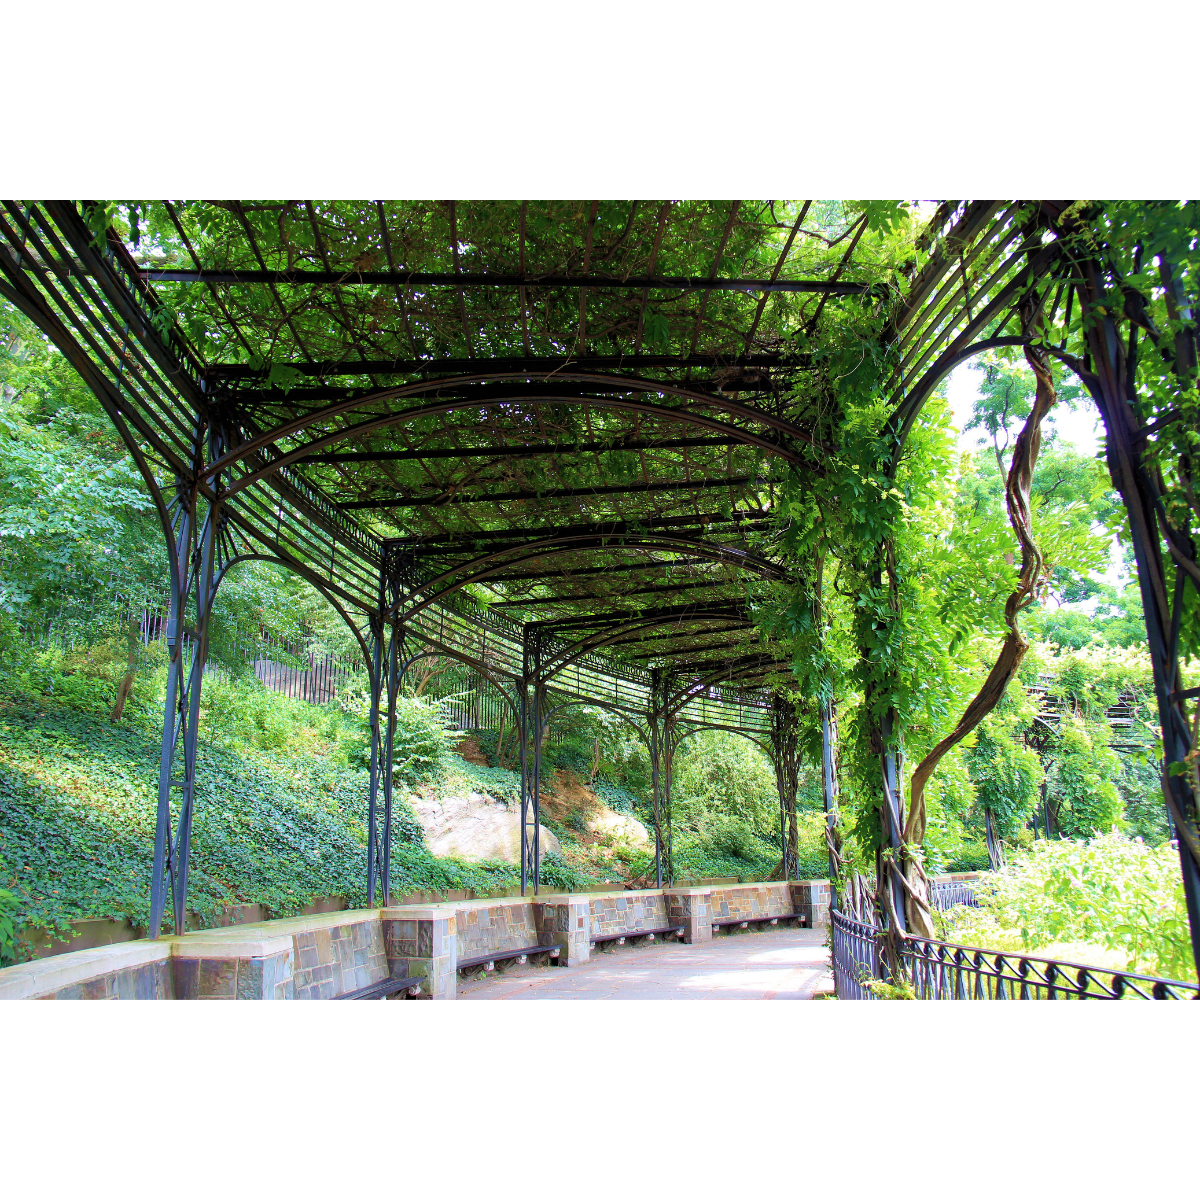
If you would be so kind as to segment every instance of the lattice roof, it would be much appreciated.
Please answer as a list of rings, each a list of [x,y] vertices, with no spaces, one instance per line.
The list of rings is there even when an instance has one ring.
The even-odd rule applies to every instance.
[[[828,331],[891,322],[905,361],[896,389],[900,406],[974,330],[1001,331],[1024,288],[1041,241],[1001,202],[946,202],[915,242],[870,231],[863,206],[837,202],[141,202],[109,206],[108,265],[80,244],[80,209],[47,206],[66,244],[57,248],[18,202],[8,206],[7,239],[53,271],[55,256],[74,259],[83,275],[116,272],[184,370],[168,382],[230,431],[236,449],[206,471],[249,529],[270,531],[272,489],[311,523],[293,529],[290,553],[315,563],[351,548],[327,573],[346,602],[369,608],[375,540],[396,542],[409,554],[414,602],[429,609],[464,591],[527,626],[639,667],[669,664],[685,676],[758,686],[784,670],[774,647],[762,641],[749,615],[759,589],[785,572],[774,550],[774,477],[780,462],[819,472],[838,419],[821,352]],[[168,416],[149,445],[164,466],[179,461],[183,442]]]

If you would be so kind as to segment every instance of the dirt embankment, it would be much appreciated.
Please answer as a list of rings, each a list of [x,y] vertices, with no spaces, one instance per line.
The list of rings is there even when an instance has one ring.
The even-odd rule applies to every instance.
[[[646,855],[652,851],[653,839],[646,827],[633,816],[613,810],[574,771],[557,769],[550,781],[544,782],[541,791],[541,809],[543,820],[548,820],[558,833],[556,849],[570,865],[616,883],[626,883],[640,877]],[[455,750],[465,761],[482,766],[489,765],[475,738],[467,736],[458,743]]]

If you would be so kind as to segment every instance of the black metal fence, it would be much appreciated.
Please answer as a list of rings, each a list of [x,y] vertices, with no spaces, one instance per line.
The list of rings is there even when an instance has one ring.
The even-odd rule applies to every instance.
[[[835,910],[831,914],[832,940],[832,962],[836,993],[839,999],[874,999],[873,993],[865,986],[865,981],[880,979],[879,931],[873,926],[849,917]]]
[[[837,997],[847,999],[877,999],[872,983],[906,984],[914,998],[941,1000],[1116,999],[1199,999],[1200,989],[1196,984],[1035,956],[989,950],[900,935],[901,979],[881,980],[883,930],[836,912],[832,914],[832,960]]]
[[[930,897],[933,908],[943,911],[956,906],[978,907],[978,902],[973,884],[963,881],[931,882]]]

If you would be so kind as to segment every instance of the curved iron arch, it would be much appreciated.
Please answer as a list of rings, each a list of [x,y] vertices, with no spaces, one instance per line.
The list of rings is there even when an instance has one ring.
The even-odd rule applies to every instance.
[[[691,700],[697,698],[701,691],[716,685],[721,679],[730,680],[743,676],[760,667],[775,664],[786,667],[786,663],[766,655],[744,656],[744,657],[724,666],[720,669],[695,678],[687,686],[668,698],[667,703],[672,716],[682,711]],[[737,674],[729,674],[729,665],[741,665],[744,669]]]
[[[441,643],[430,643],[437,648],[421,651],[407,658],[398,668],[397,677],[402,679],[410,667],[422,658],[443,656],[453,658],[472,668],[481,678],[492,685],[505,701],[512,713],[514,720],[519,721],[519,712],[515,703],[504,686],[470,657],[441,647]]]
[[[302,578],[320,594],[339,614],[354,634],[355,638],[364,657],[368,673],[373,671],[371,655],[359,629],[329,589],[316,579],[313,572],[299,564],[289,562],[277,556],[252,553],[237,555],[224,562],[214,578],[214,589],[217,590],[229,570],[234,566],[246,561],[260,561],[282,566]]]
[[[678,622],[678,617],[649,619],[639,622],[631,622],[616,629],[594,634],[570,644],[564,651],[550,673],[541,676],[544,683],[567,669],[579,659],[604,647],[633,632],[657,628],[665,624]],[[748,618],[730,615],[713,614],[707,616],[700,614],[692,620],[709,620],[722,623],[722,627],[710,632],[724,632],[734,621],[746,628],[752,624]]]
[[[906,438],[912,426],[932,392],[947,374],[967,360],[990,349],[1006,346],[1025,345],[1031,340],[1026,336],[1012,335],[984,339],[960,349],[948,348],[926,371],[889,417],[887,427],[895,427],[901,444]]]
[[[612,703],[584,698],[572,698],[557,704],[546,712],[542,718],[544,723],[548,723],[551,717],[562,709],[573,706],[600,707],[612,712],[632,727],[648,750],[651,750],[648,734],[638,726],[631,716]]]
[[[584,549],[608,549],[647,548],[687,554],[739,567],[752,566],[763,576],[778,579],[788,578],[785,568],[732,547],[715,546],[698,538],[648,534],[593,534],[552,537],[497,551],[472,559],[426,581],[418,590],[422,592],[479,564],[494,563],[490,568],[478,571],[428,596],[406,611],[405,619],[472,583],[482,582],[495,572],[526,563]],[[496,561],[514,552],[521,556],[501,562]]]
[[[756,745],[773,763],[774,759],[773,752],[769,749],[756,737],[743,729],[730,725],[714,723],[687,721],[692,727],[676,738],[671,748],[671,754],[688,738],[707,729],[724,730],[742,737]],[[679,725],[676,720],[674,724]]]
[[[206,467],[202,475],[206,479],[285,438],[323,421],[376,401],[420,396],[467,384],[531,380],[531,372],[483,372],[388,388],[335,403],[294,418],[266,432],[257,434]],[[623,385],[626,391],[669,395],[688,403],[706,405],[735,417],[752,421],[821,451],[829,450],[805,430],[784,419],[720,395],[701,392],[670,383],[629,376],[557,371],[535,373],[538,382],[566,381],[610,387]],[[528,397],[524,403],[580,403],[650,412],[712,428],[784,457],[796,457],[790,451],[739,427],[681,408],[583,394],[558,398]],[[423,415],[434,415],[454,408],[477,407],[490,402],[484,398],[458,396],[397,413],[383,415],[314,440],[275,459],[259,472],[242,478],[247,482],[325,446],[369,430]],[[494,402],[519,400],[519,388],[511,396],[497,397]],[[236,490],[247,485],[238,479]]]

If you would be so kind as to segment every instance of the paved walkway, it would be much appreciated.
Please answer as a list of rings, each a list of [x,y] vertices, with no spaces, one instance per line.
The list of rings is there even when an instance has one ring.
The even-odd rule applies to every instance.
[[[503,972],[457,982],[459,1000],[579,1000],[812,999],[815,992],[832,990],[823,930],[781,929],[768,932],[722,935],[706,944],[684,945],[673,942],[593,952],[590,962],[571,968],[512,965]]]

